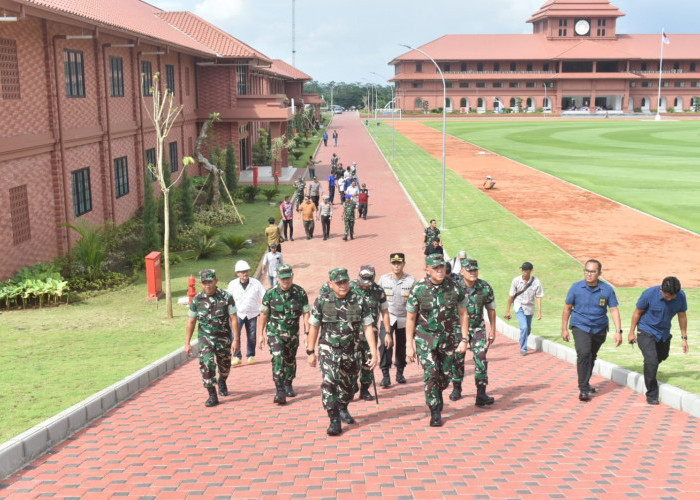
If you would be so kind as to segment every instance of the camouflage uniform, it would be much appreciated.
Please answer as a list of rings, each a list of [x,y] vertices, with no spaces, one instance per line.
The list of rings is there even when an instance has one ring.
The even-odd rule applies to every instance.
[[[321,327],[321,337],[319,341],[319,359],[322,376],[322,400],[324,408],[329,411],[338,411],[352,400],[354,393],[354,386],[359,369],[358,365],[357,348],[363,327],[373,322],[369,304],[363,296],[351,290],[344,298],[338,298],[332,290],[327,293],[319,296],[315,301],[311,311],[310,324]]]
[[[350,199],[346,199],[344,206],[344,220],[345,226],[344,239],[347,240],[348,236],[352,239],[354,239],[354,233],[355,215],[356,203]]]
[[[296,375],[296,355],[299,344],[299,320],[302,315],[310,310],[307,293],[298,285],[294,284],[286,291],[282,289],[279,283],[273,288],[269,289],[263,297],[261,312],[268,315],[267,330],[267,340],[272,358],[273,379],[276,385],[281,384],[291,383]]]
[[[220,380],[226,380],[230,371],[232,354],[231,349],[232,331],[229,317],[237,312],[233,298],[228,292],[217,287],[214,295],[209,296],[204,292],[197,294],[193,299],[190,305],[188,316],[197,320],[198,324],[199,359],[204,388],[212,388],[216,383],[216,368],[218,364]]]
[[[440,238],[440,232],[439,228],[433,228],[432,226],[428,226],[425,230],[425,233],[424,242],[426,245],[431,244],[432,241],[437,239],[439,242]]]
[[[294,195],[294,199],[295,211],[302,202],[304,198],[304,193],[306,186],[306,184],[303,179],[299,179],[294,183],[295,191]]]
[[[383,288],[376,283],[372,282],[369,289],[362,288],[359,280],[355,280],[350,283],[351,290],[365,297],[369,303],[372,317],[372,325],[377,339],[378,337],[378,322],[381,316],[380,310],[388,310],[389,305],[386,294]],[[369,344],[364,335],[362,333],[358,346],[358,354],[361,365],[360,376],[360,384],[368,386],[372,383],[372,370],[365,364],[370,358],[371,353]]]
[[[406,309],[408,313],[417,313],[415,333],[415,340],[418,359],[424,370],[424,386],[426,402],[429,408],[442,408],[442,391],[448,386],[455,353],[455,333],[459,327],[458,307],[466,307],[467,300],[463,290],[448,276],[439,284],[435,284],[427,277],[414,285],[407,300]]]

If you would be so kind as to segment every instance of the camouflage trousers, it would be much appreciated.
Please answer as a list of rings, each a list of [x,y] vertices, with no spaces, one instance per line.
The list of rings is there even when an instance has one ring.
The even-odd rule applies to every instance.
[[[200,334],[198,337],[199,347],[199,357],[200,370],[205,388],[214,387],[217,381],[216,376],[216,369],[218,365],[220,379],[226,380],[230,372],[232,354],[231,349],[232,339],[228,336],[213,336]]]
[[[297,365],[296,360],[296,356],[299,345],[299,338],[298,333],[289,337],[282,337],[268,332],[267,341],[272,357],[271,362],[272,366],[273,380],[275,384],[287,382],[291,383],[295,379]]]
[[[359,370],[358,357],[355,345],[350,349],[335,348],[325,344],[319,344],[319,359],[322,376],[322,382],[321,389],[323,406],[325,410],[338,410],[342,406],[348,405],[353,399]]]
[[[361,384],[368,385],[372,383],[372,371],[366,363],[371,359],[371,353],[369,345],[366,339],[362,338],[358,343],[357,354],[359,367],[359,379]]]
[[[439,406],[442,402],[442,392],[446,389],[449,384],[451,371],[453,367],[455,350],[453,335],[450,335],[442,339],[436,341],[432,339],[428,341],[421,337],[415,336],[418,361],[424,371],[424,388],[426,403],[429,408],[434,408]]]
[[[355,220],[353,219],[345,219],[344,222],[345,226],[344,235],[346,238],[349,237],[354,238],[354,228]]]
[[[478,328],[476,329],[470,329],[470,334],[469,341],[472,352],[475,365],[475,383],[477,386],[481,385],[486,386],[488,383],[488,362],[486,358],[488,347],[486,335],[487,335],[486,328]],[[455,352],[455,362],[451,373],[453,382],[462,382],[464,378],[466,353],[460,354]]]

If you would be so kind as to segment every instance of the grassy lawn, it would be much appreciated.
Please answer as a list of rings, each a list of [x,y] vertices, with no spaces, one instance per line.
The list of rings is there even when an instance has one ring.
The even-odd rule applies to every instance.
[[[146,290],[145,276],[143,272],[134,285],[66,306],[35,310],[3,312],[0,321],[0,334],[6,354],[0,367],[0,442],[7,440],[171,352],[184,344],[187,309],[183,306],[174,305],[174,319],[166,320],[164,302],[145,302]],[[254,269],[266,250],[265,230],[268,216],[279,216],[278,203],[293,189],[284,186],[271,207],[261,194],[254,204],[241,203],[238,208],[247,221],[245,226],[225,226],[222,233],[242,235],[253,240],[253,245],[233,257],[222,243],[211,258],[197,261],[187,260],[171,268],[174,303],[178,297],[186,296],[188,277],[205,268],[215,268],[222,288],[235,277],[234,264],[239,259],[247,260]]]
[[[447,125],[448,133],[555,176],[700,234],[700,176],[697,168],[700,149],[700,121],[692,120],[658,122],[630,120],[563,121],[558,119],[535,121],[504,121],[452,122]],[[441,130],[441,122],[429,122],[432,127]]]
[[[543,320],[533,322],[533,333],[560,343],[561,315],[565,296],[572,282],[583,279],[583,266],[523,223],[468,182],[448,169],[446,179],[446,229],[443,233],[446,251],[452,256],[464,248],[470,257],[478,259],[481,268],[480,277],[490,282],[495,288],[499,317],[503,315],[512,278],[520,274],[519,267],[524,260],[531,260],[535,265],[534,274],[542,280],[546,295],[543,300]],[[397,132],[394,169],[426,219],[439,216],[441,200],[441,163]],[[669,359],[660,366],[659,379],[700,395],[700,343],[696,340],[700,331],[700,320],[694,311],[700,311],[700,289],[685,289],[689,304],[689,338],[691,352],[685,357],[682,353],[678,328],[675,319],[672,332],[674,336]],[[601,358],[638,372],[642,372],[642,356],[637,348],[624,344],[616,349],[610,337],[599,353]],[[617,292],[619,300],[625,338],[635,303],[643,289],[637,288],[618,288]],[[391,127],[369,127],[387,159],[391,158]],[[497,125],[505,126],[512,136],[515,132],[511,124],[478,123],[474,127]],[[532,124],[519,123],[522,133],[526,133]],[[572,366],[572,387],[575,387],[575,372]],[[663,199],[663,193],[653,193],[659,199]],[[497,144],[494,130],[490,137]],[[509,322],[517,328],[517,319]],[[469,124],[449,124],[456,127]],[[474,140],[479,144],[488,147],[485,143]]]

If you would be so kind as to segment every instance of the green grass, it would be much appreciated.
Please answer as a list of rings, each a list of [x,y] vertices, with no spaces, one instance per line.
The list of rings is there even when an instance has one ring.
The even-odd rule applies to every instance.
[[[171,320],[165,319],[165,303],[146,302],[146,284],[143,272],[134,285],[66,306],[23,311],[3,311],[0,322],[0,336],[5,354],[0,369],[0,442],[7,440],[184,345],[187,308],[176,304],[177,298],[186,295],[189,276],[205,268],[216,268],[220,286],[224,288],[235,277],[234,266],[238,259],[246,260],[255,268],[266,249],[265,229],[268,216],[279,216],[278,204],[292,189],[286,185],[276,198],[276,204],[271,207],[261,194],[254,204],[241,203],[237,208],[246,218],[246,226],[224,226],[222,234],[237,234],[253,240],[253,246],[244,248],[237,256],[230,255],[227,247],[219,242],[217,251],[210,259],[188,260],[171,268],[174,316]]]
[[[692,231],[700,234],[700,176],[697,168],[700,151],[700,120],[669,121],[565,121],[553,119],[538,121],[449,122],[447,126],[447,133],[495,152]],[[441,123],[429,122],[431,127],[441,130]]]
[[[534,274],[542,280],[546,295],[543,300],[543,320],[533,322],[533,333],[548,339],[563,343],[560,336],[562,308],[567,291],[573,282],[583,279],[583,266],[459,176],[448,169],[446,177],[446,217],[443,235],[446,251],[452,256],[464,248],[470,257],[478,259],[481,270],[480,277],[490,282],[495,288],[499,317],[504,314],[511,279],[520,273],[519,268],[523,261],[530,260],[535,264]],[[394,169],[426,219],[439,218],[441,201],[441,163],[397,132]],[[676,321],[673,327],[674,338],[669,359],[660,366],[659,379],[700,395],[700,344],[696,340],[700,331],[700,321],[694,311],[700,311],[700,288],[685,289],[688,300],[688,328],[691,352],[686,357],[682,354]],[[625,344],[616,349],[610,337],[599,353],[601,358],[637,372],[642,372],[642,356],[638,349]],[[617,288],[625,339],[636,300],[644,289],[639,288]],[[369,128],[387,159],[391,159],[391,126]],[[575,372],[572,367],[572,387],[575,387]],[[510,324],[517,327],[517,320],[511,320]],[[488,125],[480,123],[477,127]]]

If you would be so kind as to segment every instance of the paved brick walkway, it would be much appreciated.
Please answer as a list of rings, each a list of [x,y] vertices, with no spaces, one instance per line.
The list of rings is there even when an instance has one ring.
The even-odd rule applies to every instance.
[[[273,392],[268,352],[258,353],[259,364],[234,368],[229,385],[233,390],[218,408],[206,409],[196,361],[191,361],[116,408],[0,485],[0,498],[69,497],[98,498],[125,496],[148,498],[202,498],[323,497],[356,498],[366,496],[429,498],[454,497],[503,498],[697,498],[700,490],[700,446],[697,439],[699,420],[665,406],[648,407],[643,396],[595,376],[599,392],[590,404],[577,401],[574,366],[542,353],[521,357],[516,343],[501,336],[490,352],[490,393],[498,399],[488,410],[473,407],[474,387],[465,382],[467,397],[456,403],[446,402],[443,428],[428,428],[419,369],[416,364],[407,367],[408,384],[380,391],[380,403],[354,402],[349,409],[359,421],[337,438],[326,437],[327,418],[320,404],[320,372],[307,366],[301,349],[296,387],[299,395],[283,408],[272,404]],[[420,276],[420,223],[355,115],[343,114],[334,119],[340,135],[338,153],[344,163],[357,160],[361,179],[371,187],[370,219],[357,222],[357,240],[342,242],[340,216],[333,222],[333,239],[305,241],[300,223],[295,241],[284,245],[285,258],[296,267],[297,282],[316,291],[331,266],[346,265],[354,276],[362,263],[374,263],[380,272],[388,271],[387,254],[397,248],[408,251],[408,271]],[[320,148],[319,157],[326,162],[335,148]],[[472,363],[467,364],[467,381],[473,374]]]

